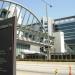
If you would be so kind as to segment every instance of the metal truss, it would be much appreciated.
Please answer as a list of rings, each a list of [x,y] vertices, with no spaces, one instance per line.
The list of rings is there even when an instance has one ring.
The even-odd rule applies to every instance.
[[[42,42],[44,47],[46,43],[47,46],[48,45],[52,45],[47,43],[49,42],[45,43],[47,42],[45,42],[47,38],[48,41],[48,32],[47,34],[45,30],[42,25],[42,24],[37,17],[32,11],[25,7],[20,4],[17,3],[12,1],[4,0],[0,0],[0,12],[0,17],[2,17],[4,19],[9,18],[15,15],[16,17],[17,15],[17,26],[16,24],[17,28],[17,39],[27,41],[33,41],[34,43],[34,40],[37,44],[39,41],[40,45]],[[51,36],[49,40],[53,40],[53,39]],[[5,15],[3,16],[1,16],[1,15]]]

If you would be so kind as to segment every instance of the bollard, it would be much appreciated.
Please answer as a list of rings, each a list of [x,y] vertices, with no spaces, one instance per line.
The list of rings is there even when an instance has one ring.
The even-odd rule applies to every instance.
[[[69,75],[72,75],[71,68],[71,66],[69,66]]]

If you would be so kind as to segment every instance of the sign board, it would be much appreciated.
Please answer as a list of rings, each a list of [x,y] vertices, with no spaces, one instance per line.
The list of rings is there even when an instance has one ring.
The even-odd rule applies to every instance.
[[[15,37],[16,33],[16,23],[15,19],[16,21],[15,17],[10,18],[5,20],[0,21],[0,75],[16,75],[16,54],[15,56],[16,48],[16,35]]]

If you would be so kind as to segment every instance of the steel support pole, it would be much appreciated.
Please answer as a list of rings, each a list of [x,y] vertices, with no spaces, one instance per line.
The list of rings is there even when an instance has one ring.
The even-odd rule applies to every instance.
[[[49,45],[50,47],[49,39],[50,41],[49,36],[49,31],[47,35],[48,35],[48,45],[47,56],[47,60],[50,60],[50,49]],[[48,27],[48,13],[47,2],[46,4],[46,13],[47,25]]]

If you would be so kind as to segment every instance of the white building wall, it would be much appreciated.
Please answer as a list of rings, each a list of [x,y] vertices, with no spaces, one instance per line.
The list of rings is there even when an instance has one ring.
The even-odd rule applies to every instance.
[[[64,39],[64,33],[62,32],[55,32],[54,35],[55,39],[54,40],[54,44],[55,52],[60,53],[64,53],[65,52],[65,48]]]
[[[48,33],[51,37],[53,34],[53,25],[54,21],[50,19],[48,19]]]
[[[36,45],[30,45],[30,49],[31,51],[40,52],[40,46]]]
[[[45,17],[42,18],[43,22],[43,26],[46,31],[47,31],[50,36],[52,36],[53,30],[53,25],[54,21],[48,17],[48,18],[48,22],[46,17]],[[44,24],[46,23],[49,22],[47,23],[49,24]]]

